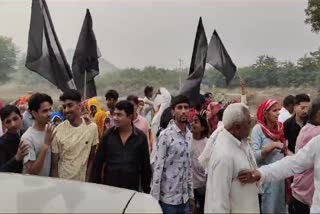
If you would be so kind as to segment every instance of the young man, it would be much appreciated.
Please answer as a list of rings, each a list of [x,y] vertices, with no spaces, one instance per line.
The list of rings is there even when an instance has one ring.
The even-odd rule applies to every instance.
[[[29,149],[29,153],[24,157],[24,162],[23,173],[38,175],[43,176],[50,176],[51,160],[51,146],[52,140],[54,136],[53,131],[53,126],[49,124],[53,101],[49,95],[41,93],[35,93],[29,98],[28,105],[29,110],[34,120],[33,125],[23,134],[21,138],[23,143],[27,144]]]
[[[110,126],[114,126],[113,118],[112,117],[114,112],[115,106],[118,101],[119,95],[117,91],[112,89],[108,91],[107,91],[106,95],[105,93],[106,104],[109,115],[111,115],[110,120]]]
[[[170,121],[166,129],[162,131],[158,139],[156,147],[153,180],[151,190],[151,195],[159,201],[163,211],[163,213],[190,213],[190,201],[193,206],[193,193],[192,174],[191,165],[191,133],[186,125],[189,112],[189,102],[188,98],[182,95],[179,95],[172,99],[171,109],[174,119]]]
[[[7,131],[4,135],[0,137],[0,172],[8,172],[21,173],[23,165],[22,162],[23,158],[28,152],[28,145],[20,143],[20,139],[22,132],[22,117],[19,110],[16,106],[11,105],[7,105],[0,110],[0,114],[1,120],[3,124]]]
[[[291,153],[295,153],[296,140],[302,127],[306,124],[307,120],[308,113],[308,109],[310,102],[310,97],[306,94],[299,94],[295,96],[294,105],[294,110],[295,114],[290,118],[284,122],[284,130],[285,138],[287,139],[288,143],[288,149],[289,149]]]
[[[106,103],[106,107],[107,105],[108,110],[112,116],[114,109],[115,105],[118,101],[119,95],[117,91],[112,89],[108,91],[107,92],[105,95]]]
[[[149,134],[149,130],[150,128],[147,121],[144,117],[139,114],[138,113],[139,101],[138,97],[134,95],[131,95],[127,97],[127,101],[128,101],[132,104],[134,109],[133,116],[133,124],[134,124],[136,128],[140,129],[147,137],[148,139]]]
[[[95,123],[87,123],[81,116],[81,94],[75,90],[68,90],[61,95],[59,100],[63,102],[63,108],[66,121],[60,124],[56,128],[56,135],[52,147],[52,176],[66,179],[82,181],[88,181],[89,175],[91,173],[92,163],[97,144],[99,143],[98,129]]]
[[[143,115],[146,119],[149,125],[151,125],[151,122],[154,116],[158,109],[157,108],[155,105],[153,99],[152,101],[153,96],[153,92],[154,90],[152,86],[146,86],[144,90],[145,97],[143,99],[144,102]]]
[[[106,133],[100,145],[95,158],[92,176],[91,177],[92,182],[139,191],[140,184],[143,192],[150,193],[151,170],[147,139],[145,135],[142,131],[134,127],[132,123],[134,110],[133,105],[127,101],[120,101],[115,105],[114,119],[115,127],[109,129]]]
[[[285,97],[283,101],[283,106],[280,111],[279,113],[280,113],[278,120],[278,121],[283,123],[292,116],[292,115],[294,111],[294,101],[295,97],[293,95],[289,95]]]

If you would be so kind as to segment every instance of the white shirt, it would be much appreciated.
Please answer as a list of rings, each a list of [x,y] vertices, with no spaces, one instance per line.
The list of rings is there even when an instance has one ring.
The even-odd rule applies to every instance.
[[[278,121],[283,123],[292,116],[286,108],[282,107],[280,111],[279,110],[279,114]]]
[[[313,200],[311,208],[311,213],[320,213],[320,135],[312,139],[307,145],[306,145],[295,154],[291,156],[288,156],[272,164],[266,165],[258,169],[262,175],[261,182],[271,182],[276,180],[280,180],[303,172],[308,169],[314,168],[314,183],[315,191],[313,196]]]
[[[208,167],[208,173],[206,194],[205,203],[205,213],[259,213],[258,189],[256,184],[242,185],[237,178],[239,172],[246,169],[252,169],[256,168],[256,165],[252,149],[249,144],[245,142],[241,142],[234,137],[224,128],[218,135],[215,142],[209,141],[206,143],[214,143],[212,152]]]

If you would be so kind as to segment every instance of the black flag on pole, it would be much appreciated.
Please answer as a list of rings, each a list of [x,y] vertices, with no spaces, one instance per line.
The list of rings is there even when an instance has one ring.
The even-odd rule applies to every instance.
[[[202,22],[202,18],[200,17],[198,25],[197,30],[193,51],[190,68],[189,73],[189,75],[184,84],[182,90],[181,88],[180,94],[182,94],[188,97],[190,101],[190,105],[194,107],[200,103],[200,86],[204,75],[206,62],[206,58],[208,46],[207,40],[204,28]]]
[[[92,97],[97,96],[96,88],[94,79],[99,73],[99,63],[98,59],[100,56],[99,50],[97,46],[97,42],[93,31],[93,27],[92,18],[89,10],[87,9],[86,15],[83,24],[80,34],[76,49],[74,55],[72,65],[72,70],[77,88],[86,99]],[[86,84],[84,83],[86,78]]]
[[[26,62],[26,67],[30,70],[37,73],[55,85],[61,90],[64,91],[71,88],[75,88],[74,81],[73,83],[72,73],[66,59],[56,34],[51,18],[47,5],[45,0],[33,0],[32,3],[31,19],[29,31],[28,46]]]
[[[215,29],[214,32],[211,38],[208,49],[207,58],[207,63],[211,64],[213,67],[219,71],[225,76],[226,80],[226,84],[228,85],[233,78],[235,74],[237,69],[235,65],[230,57],[223,44],[216,31]]]

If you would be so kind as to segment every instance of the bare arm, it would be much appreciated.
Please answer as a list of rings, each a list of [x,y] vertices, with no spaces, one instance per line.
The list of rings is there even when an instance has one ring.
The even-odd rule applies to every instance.
[[[93,163],[94,158],[95,156],[96,146],[92,146],[91,149],[88,161],[87,169],[86,178],[86,182],[88,182],[91,174]]]
[[[29,160],[25,165],[26,165],[26,169],[28,174],[38,175],[39,174],[43,167],[47,152],[48,152],[49,146],[47,144],[43,144],[41,147],[37,157],[35,161],[33,161]]]
[[[48,150],[49,149],[55,135],[54,131],[54,127],[51,125],[47,125],[46,128],[46,133],[44,143],[42,145],[38,154],[37,157],[35,157],[36,155],[34,150],[35,149],[30,146],[32,144],[29,144],[29,150],[30,148],[29,155],[30,157],[30,153],[34,153],[32,154],[35,158],[30,159],[25,163],[27,172],[28,174],[32,174],[36,175],[39,174],[43,167]]]
[[[59,155],[60,154],[52,153],[51,166],[51,176],[54,177],[59,177],[58,169]]]

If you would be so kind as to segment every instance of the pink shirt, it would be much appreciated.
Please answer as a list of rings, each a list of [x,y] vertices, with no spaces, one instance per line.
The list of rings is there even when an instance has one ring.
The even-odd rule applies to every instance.
[[[294,176],[294,180],[291,186],[292,187],[292,191],[293,197],[300,201],[301,202],[310,206],[311,206],[314,192],[314,176],[313,169],[310,169],[301,174]],[[320,134],[320,126],[315,126],[308,123],[300,130],[300,132],[296,142],[295,153],[297,153],[299,149],[303,148],[312,138]]]
[[[133,121],[134,126],[142,131],[143,131],[143,132],[147,137],[149,136],[148,132],[149,134],[149,126],[147,121],[143,116],[139,115],[138,115],[137,119]]]

